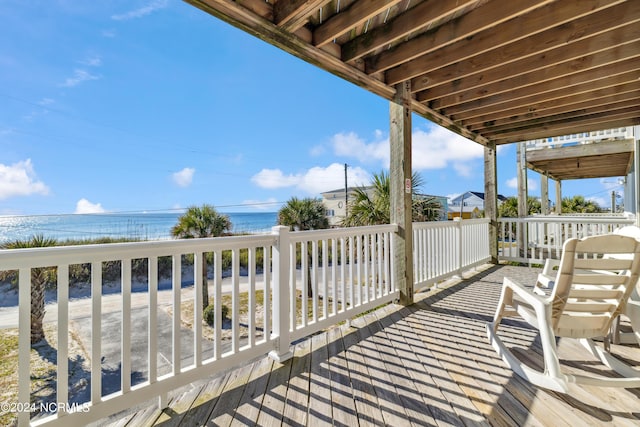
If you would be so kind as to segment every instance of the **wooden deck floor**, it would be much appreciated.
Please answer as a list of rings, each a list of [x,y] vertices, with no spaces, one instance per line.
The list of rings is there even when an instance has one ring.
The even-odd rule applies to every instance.
[[[211,425],[308,426],[329,425],[354,427],[374,425],[407,426],[515,426],[640,425],[640,389],[601,389],[583,386],[572,386],[570,394],[564,395],[531,386],[508,370],[487,342],[485,324],[493,315],[503,277],[509,276],[530,284],[539,270],[524,267],[494,266],[436,292],[417,294],[417,303],[410,307],[391,305],[354,320],[351,325],[336,327],[296,344],[294,358],[283,364],[264,358],[220,377],[198,383],[179,391],[171,400],[169,408],[160,413],[155,405],[136,412],[120,415],[101,424],[113,426],[129,425],[190,426]],[[539,362],[540,347],[535,334],[520,323],[513,321],[503,335],[506,340],[521,347],[519,354],[535,363]],[[576,361],[587,361],[588,370],[604,370],[574,343],[561,340],[559,350],[567,370],[577,370]],[[640,366],[640,349],[636,346],[612,346],[615,353]]]

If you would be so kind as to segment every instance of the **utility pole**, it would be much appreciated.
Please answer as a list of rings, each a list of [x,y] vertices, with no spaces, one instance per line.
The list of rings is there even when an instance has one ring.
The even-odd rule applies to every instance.
[[[345,221],[348,215],[348,189],[347,170],[348,166],[346,162],[344,165],[344,170],[345,190]]]

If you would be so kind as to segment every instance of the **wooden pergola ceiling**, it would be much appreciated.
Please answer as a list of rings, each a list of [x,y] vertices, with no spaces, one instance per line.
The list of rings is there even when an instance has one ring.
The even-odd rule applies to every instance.
[[[482,144],[491,141],[500,144],[572,133],[640,124],[640,1],[588,0],[239,0],[185,0],[197,7],[301,58],[383,97],[393,99],[396,83],[411,82],[413,112]]]

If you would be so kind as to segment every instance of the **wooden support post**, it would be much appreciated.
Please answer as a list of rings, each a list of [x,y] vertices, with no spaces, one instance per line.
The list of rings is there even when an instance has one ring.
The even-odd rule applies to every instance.
[[[518,196],[518,218],[522,220],[528,216],[528,189],[527,176],[526,153],[526,149],[525,142],[519,142],[517,145],[517,174]],[[527,237],[527,228],[524,222],[518,223],[517,244],[521,251],[526,251],[528,238]],[[520,256],[527,256],[521,253]]]
[[[396,84],[396,93],[394,98],[390,103],[390,182],[391,204],[390,221],[398,225],[398,233],[393,250],[394,256],[395,274],[393,279],[400,292],[400,304],[409,305],[413,303],[413,283],[412,204],[412,184],[411,133],[412,129],[411,114],[411,104],[410,81]]]
[[[549,189],[548,185],[549,183],[549,179],[547,174],[542,174],[540,179],[541,183],[541,213],[544,215],[549,215],[550,211],[549,206]]]
[[[489,253],[491,258],[490,262],[494,264],[498,264],[498,233],[497,210],[497,179],[496,156],[496,146],[495,142],[489,142],[484,148],[485,202],[485,218],[490,219],[489,228]]]
[[[640,227],[640,155],[640,126],[634,126],[634,164],[633,181],[631,184],[632,190],[633,206],[625,207],[625,210],[631,210],[635,215],[635,225]],[[625,200],[626,198],[626,192],[625,194]],[[626,199],[625,204],[626,206]]]
[[[556,212],[559,216],[562,212],[562,195],[561,180],[557,180],[555,185],[556,189],[555,193],[556,197]]]

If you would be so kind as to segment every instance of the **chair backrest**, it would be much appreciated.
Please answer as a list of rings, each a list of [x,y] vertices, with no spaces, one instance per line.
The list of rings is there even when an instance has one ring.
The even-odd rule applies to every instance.
[[[607,234],[578,239],[568,239],[563,246],[563,251],[554,287],[551,295],[552,301],[552,326],[557,337],[590,338],[607,335],[613,320],[624,311],[626,303],[638,279],[640,272],[640,241],[628,236],[613,234]]]

